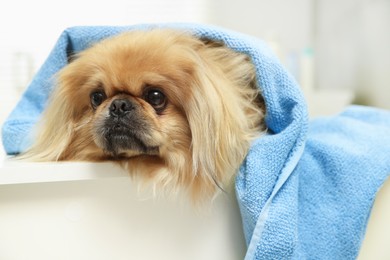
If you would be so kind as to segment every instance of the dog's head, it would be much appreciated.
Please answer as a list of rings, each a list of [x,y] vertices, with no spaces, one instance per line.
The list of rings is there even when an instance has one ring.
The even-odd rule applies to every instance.
[[[263,116],[263,108],[260,95],[255,83],[255,70],[247,56],[233,51],[219,43],[200,39],[182,32],[164,29],[127,32],[105,40],[78,54],[58,75],[58,83],[43,116],[36,142],[25,155],[40,160],[117,160],[125,163],[131,172],[136,172],[140,175],[151,176],[165,184],[171,183],[176,187],[189,188],[193,194],[213,194],[217,186],[225,182],[235,173],[246,155],[251,140],[260,133]]]

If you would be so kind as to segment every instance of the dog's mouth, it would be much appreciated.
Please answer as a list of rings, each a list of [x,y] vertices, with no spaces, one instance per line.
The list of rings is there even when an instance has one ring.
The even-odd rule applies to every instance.
[[[112,120],[107,120],[103,127],[99,131],[99,146],[108,153],[115,157],[130,157],[143,154],[154,155],[158,154],[159,149],[158,146],[147,144],[150,137],[145,130],[140,126],[134,125],[130,126],[122,120],[114,120],[110,119]]]

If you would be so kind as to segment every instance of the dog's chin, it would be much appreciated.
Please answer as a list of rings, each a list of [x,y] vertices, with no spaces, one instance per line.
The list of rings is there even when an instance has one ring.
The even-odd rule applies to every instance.
[[[142,155],[157,155],[160,149],[156,146],[150,146],[145,143],[142,139],[137,136],[137,134],[127,133],[119,131],[110,131],[104,138],[103,145],[101,147],[106,153],[111,155],[115,158],[128,158],[137,156]]]
[[[141,131],[136,130],[127,128],[117,124],[109,127],[107,126],[102,129],[99,129],[97,137],[95,134],[95,141],[98,147],[100,147],[106,154],[110,155],[114,158],[128,158],[141,155],[157,155],[159,152],[159,147],[154,144],[150,144],[149,139],[146,134]]]

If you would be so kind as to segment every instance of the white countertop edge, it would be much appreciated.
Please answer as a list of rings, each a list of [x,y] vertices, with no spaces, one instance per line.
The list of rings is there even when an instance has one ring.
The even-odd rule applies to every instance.
[[[0,165],[0,185],[22,184],[33,183],[42,183],[53,182],[70,181],[91,180],[96,179],[122,177],[126,177],[129,178],[129,174],[114,163],[106,162],[102,163],[84,162],[55,162],[45,163],[23,162],[13,161],[6,158]]]

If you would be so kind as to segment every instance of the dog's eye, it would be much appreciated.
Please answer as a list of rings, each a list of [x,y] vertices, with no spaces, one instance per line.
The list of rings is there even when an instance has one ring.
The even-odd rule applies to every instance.
[[[161,90],[152,89],[147,91],[144,98],[156,111],[158,113],[162,112],[165,108],[167,104],[167,99],[163,92],[159,91]]]
[[[95,91],[90,94],[90,99],[92,107],[95,109],[106,99],[106,96],[104,92],[102,91]]]

